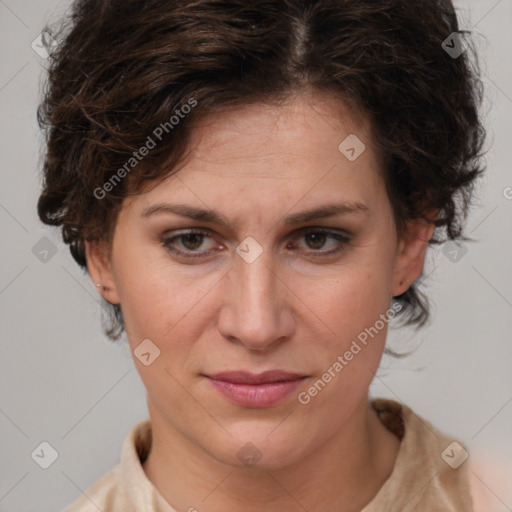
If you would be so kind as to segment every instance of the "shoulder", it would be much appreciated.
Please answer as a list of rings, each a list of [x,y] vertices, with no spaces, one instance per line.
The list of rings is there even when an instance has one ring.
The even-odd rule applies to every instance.
[[[404,404],[388,399],[375,399],[370,402],[383,424],[401,440],[400,448],[391,474],[365,512],[375,512],[383,510],[403,508],[412,511],[437,510],[441,508],[446,512],[471,512],[472,508],[468,470],[468,448],[460,441],[450,437],[435,427],[431,423]]]
[[[474,512],[498,512],[510,496],[510,478],[512,467],[511,462],[496,452],[490,453],[476,446],[470,448],[460,440],[452,438],[435,427],[428,421],[415,413],[408,407],[398,403],[389,404],[389,401],[377,401],[377,406],[387,411],[396,429],[397,418],[389,413],[389,409],[396,411],[400,408],[405,432],[409,431],[410,441],[414,438],[414,449],[406,450],[410,457],[436,473],[426,487],[424,492],[438,491],[440,496],[444,495],[446,500],[456,502],[460,497],[464,497],[464,508],[459,509]],[[406,467],[415,468],[415,462],[409,460]],[[455,499],[450,497],[453,493],[458,495]],[[462,507],[462,503],[456,506]]]
[[[61,512],[112,512],[124,512],[135,509],[141,509],[141,504],[154,499],[154,495],[158,494],[145,474],[142,465],[151,447],[152,437],[151,422],[147,419],[135,425],[128,434],[123,442],[120,462],[101,477],[88,488],[69,506]]]

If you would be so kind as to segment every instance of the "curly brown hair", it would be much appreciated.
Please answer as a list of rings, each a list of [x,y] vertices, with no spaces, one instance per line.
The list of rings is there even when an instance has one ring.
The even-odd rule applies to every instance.
[[[477,56],[466,31],[460,31],[452,0],[251,0],[77,0],[70,14],[53,34],[60,42],[52,52],[43,100],[38,110],[38,121],[46,136],[42,192],[37,203],[38,215],[44,224],[62,226],[63,239],[75,260],[87,271],[84,240],[104,240],[109,243],[124,198],[173,173],[190,150],[188,142],[194,122],[215,111],[255,102],[279,103],[294,94],[310,90],[328,92],[369,118],[376,146],[384,157],[383,174],[399,234],[404,232],[408,219],[420,218],[435,220],[436,232],[430,243],[440,243],[445,239],[463,238],[462,229],[473,194],[475,181],[484,169],[482,161],[485,133],[478,112],[483,96]],[[407,292],[393,299],[401,302],[404,324],[422,326],[429,317],[428,299],[413,284]],[[114,341],[125,329],[120,305],[111,304],[111,321],[104,333]],[[446,41],[468,45],[459,57],[446,51]],[[141,151],[157,135],[159,140],[150,151]],[[438,211],[436,219],[428,219],[428,211]]]

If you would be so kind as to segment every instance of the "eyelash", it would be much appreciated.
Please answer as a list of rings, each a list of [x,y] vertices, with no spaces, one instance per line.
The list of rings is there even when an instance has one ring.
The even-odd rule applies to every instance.
[[[202,235],[211,239],[210,232],[200,229],[190,229],[177,234],[171,237],[167,236],[163,236],[160,240],[160,242],[165,249],[176,254],[185,259],[206,258],[209,254],[202,253],[194,254],[195,251],[190,250],[186,251],[178,250],[172,247],[175,240],[182,239],[187,236],[194,235]],[[338,232],[321,228],[305,228],[300,231],[299,235],[293,239],[312,234],[321,234],[336,240],[341,243],[336,248],[326,251],[309,250],[314,254],[314,257],[324,257],[331,256],[344,250],[346,245],[350,243],[351,239],[349,236],[342,234]]]

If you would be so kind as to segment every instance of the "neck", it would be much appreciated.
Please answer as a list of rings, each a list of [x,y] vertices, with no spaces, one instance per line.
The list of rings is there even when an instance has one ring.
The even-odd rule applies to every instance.
[[[146,475],[167,502],[177,510],[197,510],[203,512],[220,512],[225,510],[255,512],[263,509],[267,512],[298,511],[344,510],[344,512],[357,512],[370,502],[392,472],[400,444],[399,440],[382,425],[375,412],[365,398],[344,425],[308,456],[286,467],[265,470],[255,467],[242,469],[222,463],[194,444],[154,411],[149,400],[148,405],[152,424],[153,440],[150,454],[143,465]]]

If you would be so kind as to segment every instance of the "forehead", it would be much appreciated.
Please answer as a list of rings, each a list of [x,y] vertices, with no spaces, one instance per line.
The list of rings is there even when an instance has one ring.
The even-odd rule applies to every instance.
[[[339,155],[338,146],[348,136],[352,134],[365,141],[366,148],[373,146],[373,138],[367,117],[329,94],[328,93],[298,94],[290,97],[281,104],[258,103],[229,108],[210,114],[197,123],[192,133],[193,156],[197,159],[201,158],[212,161],[209,157],[213,154],[222,159],[239,158],[242,153],[248,158],[267,158],[273,155],[285,154],[290,158],[303,156],[307,152],[313,157],[322,152]]]
[[[264,197],[279,195],[283,200],[310,201],[343,199],[347,201],[372,200],[371,195],[381,188],[379,160],[371,133],[371,128],[366,118],[337,99],[325,94],[294,96],[281,105],[258,103],[224,109],[204,117],[191,130],[188,157],[179,167],[176,173],[149,188],[146,192],[129,200],[139,202],[141,208],[151,202],[186,196],[196,202],[216,203],[244,201],[248,198],[264,203]]]

